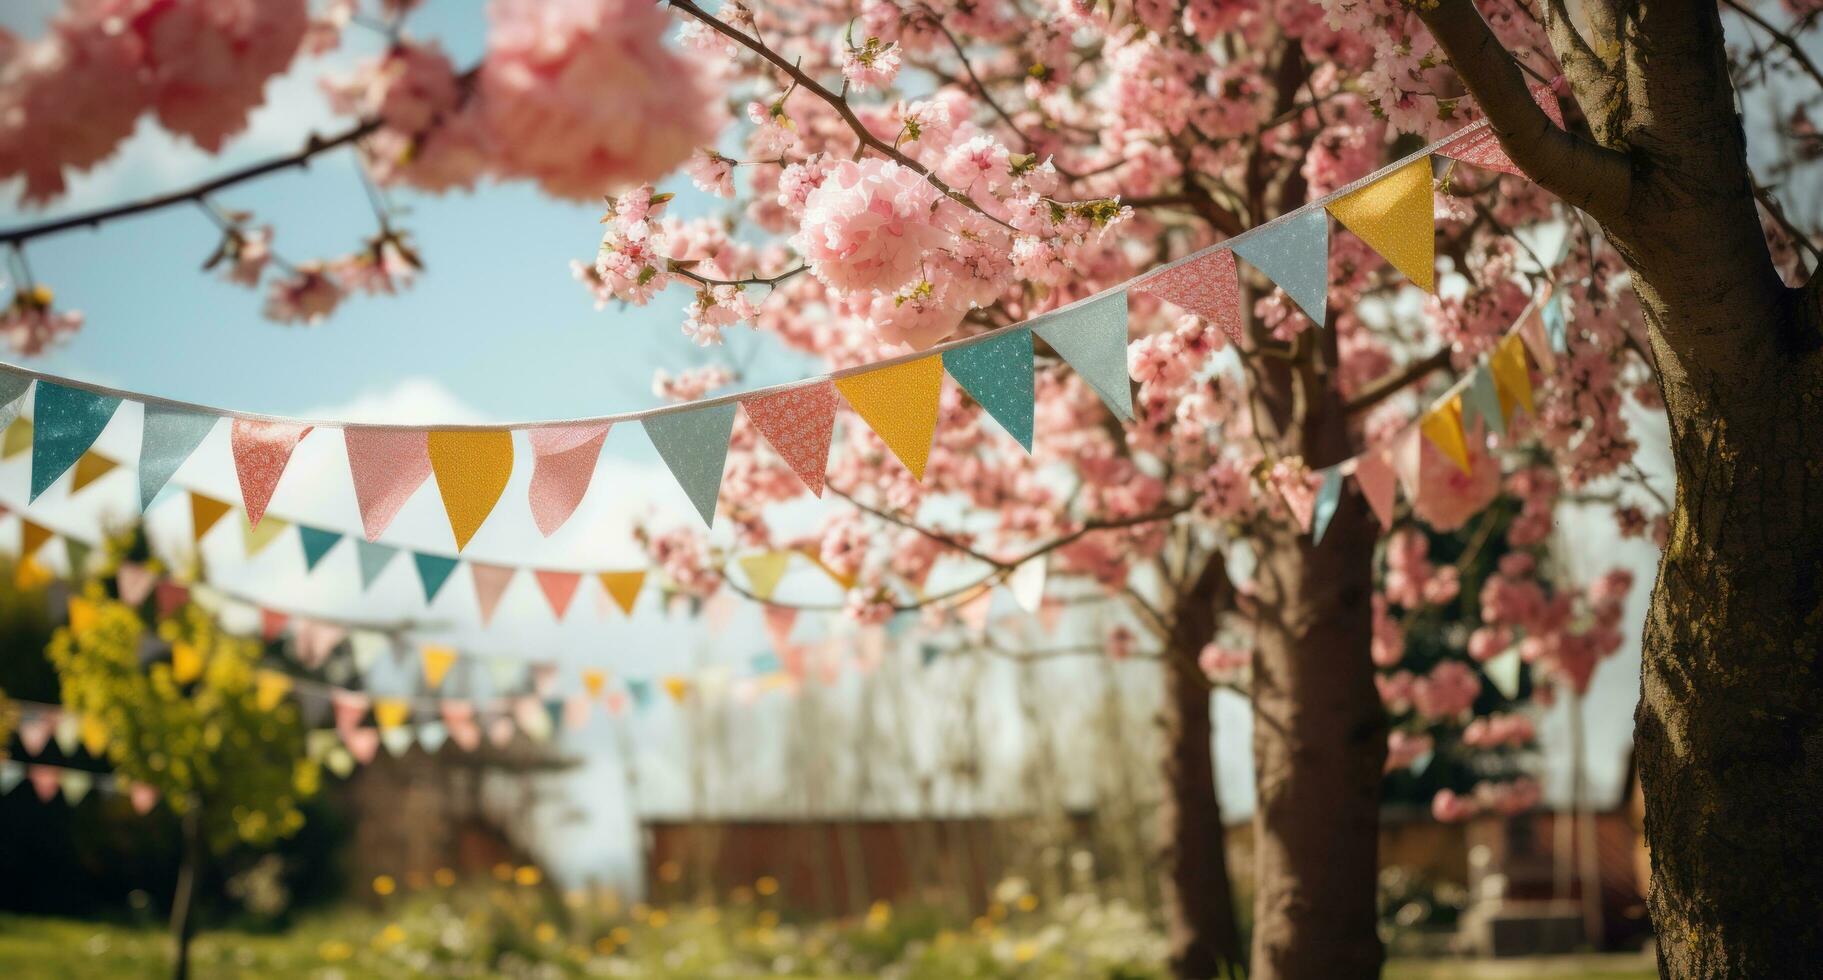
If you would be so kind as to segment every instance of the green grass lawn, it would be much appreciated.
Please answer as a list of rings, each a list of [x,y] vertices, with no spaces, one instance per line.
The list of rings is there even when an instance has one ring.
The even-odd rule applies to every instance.
[[[390,953],[373,938],[374,922],[359,914],[317,917],[284,934],[205,933],[196,941],[194,974],[200,978],[362,980],[429,975],[475,977],[511,976],[536,977],[590,976],[635,977],[650,975],[638,960],[595,956],[557,968],[550,964],[492,973],[478,964],[444,961],[430,963]],[[0,916],[0,976],[56,980],[157,977],[168,971],[169,942],[161,931],[67,920]],[[1657,976],[1649,958],[1637,955],[1604,955],[1493,961],[1397,960],[1386,971],[1387,980],[1646,980]],[[1016,967],[1001,975],[1020,978],[1033,975]],[[790,978],[790,973],[751,974]]]

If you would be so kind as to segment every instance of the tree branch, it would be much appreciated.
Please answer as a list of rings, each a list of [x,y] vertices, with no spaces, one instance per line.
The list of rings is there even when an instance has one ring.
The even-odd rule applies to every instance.
[[[1822,87],[1823,85],[1823,72],[1804,50],[1794,36],[1777,28],[1750,7],[1735,0],[1721,0],[1724,4],[1764,31],[1779,47],[1783,48],[1797,65]]]
[[[1433,372],[1449,366],[1449,348],[1441,348],[1433,353],[1371,383],[1346,403],[1345,411],[1350,417],[1365,412],[1398,393],[1408,386],[1421,380]]]
[[[1448,55],[1456,71],[1482,108],[1507,155],[1535,181],[1569,203],[1605,221],[1623,213],[1631,194],[1632,166],[1627,155],[1572,134],[1555,126],[1533,99],[1515,59],[1500,44],[1471,0],[1440,0],[1433,9],[1420,9],[1419,14]]]

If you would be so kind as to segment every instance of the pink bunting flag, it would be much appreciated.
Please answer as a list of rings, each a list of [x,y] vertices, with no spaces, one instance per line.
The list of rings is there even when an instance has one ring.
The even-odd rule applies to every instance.
[[[562,723],[565,730],[573,732],[581,730],[586,727],[590,713],[589,699],[585,696],[577,695],[569,698],[564,702],[562,714]]]
[[[48,745],[56,725],[56,718],[52,713],[44,712],[22,720],[19,724],[16,733],[27,754],[34,757],[41,755]]]
[[[159,798],[159,793],[156,788],[148,784],[140,782],[134,782],[129,785],[128,794],[133,809],[139,816],[144,816],[153,809]]]
[[[575,595],[581,580],[580,573],[548,570],[535,570],[535,577],[541,590],[557,619],[563,619]]]
[[[1361,492],[1384,528],[1390,530],[1394,520],[1395,494],[1395,475],[1389,457],[1391,453],[1383,448],[1362,454],[1355,460],[1354,477]]]
[[[297,657],[302,664],[313,670],[321,667],[328,659],[334,650],[347,636],[347,629],[339,624],[312,619],[299,618],[295,623],[293,631],[294,646]]]
[[[529,490],[529,501],[536,525],[543,535],[550,536],[567,521],[579,505],[589,487],[610,423],[590,423],[570,426],[556,426],[526,430],[534,456],[534,467]]]
[[[122,562],[117,572],[116,583],[120,599],[128,605],[137,606],[144,602],[158,583],[158,574],[140,563]]]
[[[285,632],[290,618],[285,613],[263,608],[260,611],[262,640],[267,643],[275,642]]]
[[[558,671],[557,664],[549,662],[534,662],[530,668],[530,677],[532,689],[539,699],[550,697],[554,689]]]
[[[1491,125],[1485,121],[1467,129],[1437,151],[1441,156],[1481,168],[1526,177],[1525,173],[1510,158],[1501,146]],[[1529,87],[1534,100],[1559,129],[1565,128],[1562,112],[1551,83],[1539,83]]]
[[[237,418],[233,420],[231,431],[231,447],[249,525],[256,528],[297,445],[313,429],[311,425],[289,422]]]
[[[821,497],[825,484],[825,476],[839,396],[833,382],[820,381],[771,394],[750,398],[741,402],[748,418],[765,437],[771,446],[814,495]]]
[[[357,727],[342,732],[343,741],[350,754],[358,764],[365,766],[371,763],[376,756],[380,741],[380,732],[374,727]]]
[[[618,717],[625,712],[628,701],[627,695],[622,691],[614,690],[608,692],[604,697],[604,705],[610,716]]]
[[[1203,318],[1222,331],[1237,346],[1241,341],[1242,323],[1241,301],[1236,261],[1230,249],[1222,248],[1191,260],[1164,269],[1135,284],[1132,290],[1150,293],[1184,310]]]
[[[428,449],[428,434],[421,430],[362,427],[344,428],[344,439],[357,502],[367,540],[376,541],[411,497],[430,477],[432,470]]]
[[[189,603],[189,587],[168,579],[161,579],[155,587],[156,605],[160,616],[168,618]]]
[[[1544,302],[1550,297],[1549,287],[1541,294],[1537,302],[1528,309],[1519,322],[1517,331],[1527,349],[1544,373],[1551,374],[1556,371],[1556,353],[1552,348],[1547,336],[1542,314]]]
[[[28,776],[36,794],[41,802],[49,803],[57,796],[60,784],[60,771],[55,767],[40,765],[33,765],[28,768]]]
[[[481,733],[475,719],[475,710],[473,704],[467,701],[445,700],[440,703],[441,716],[450,739],[462,749],[469,752],[475,751],[480,745]]]
[[[486,626],[491,622],[505,591],[510,584],[517,571],[516,567],[470,562],[471,576],[474,586],[482,624]]]
[[[787,649],[791,646],[790,637],[798,617],[798,610],[794,608],[768,604],[763,609],[765,630],[774,650],[784,657]]]
[[[502,712],[493,716],[488,723],[487,734],[489,743],[497,748],[503,748],[512,742],[516,733],[515,727],[511,718]]]
[[[331,699],[336,729],[346,739],[349,732],[355,730],[364,719],[369,708],[370,700],[366,695],[358,692],[338,689],[332,692]]]
[[[1412,426],[1396,438],[1392,446],[1384,451],[1389,455],[1391,465],[1409,501],[1417,501],[1419,494],[1423,443],[1418,426]]]

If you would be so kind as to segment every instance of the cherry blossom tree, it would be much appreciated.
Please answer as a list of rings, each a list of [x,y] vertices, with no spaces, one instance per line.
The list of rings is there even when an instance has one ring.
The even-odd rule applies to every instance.
[[[1559,496],[1605,494],[1624,530],[1669,545],[1649,630],[1640,749],[1658,877],[1652,904],[1669,973],[1773,972],[1813,957],[1819,931],[1799,895],[1818,878],[1810,809],[1773,806],[1795,778],[1802,797],[1821,777],[1800,750],[1823,717],[1787,651],[1815,649],[1816,482],[1780,460],[1813,458],[1814,297],[1783,285],[1818,251],[1749,170],[1731,85],[1822,78],[1797,40],[1817,11],[1798,3],[1788,32],[1757,9],[1734,7],[1752,51],[1728,52],[1715,6],[1588,3],[1579,29],[1559,2],[1144,0],[788,0],[707,8],[692,0],[492,0],[485,57],[465,67],[410,32],[411,1],[71,0],[43,39],[0,38],[0,176],[21,177],[28,202],[53,199],[67,175],[105,159],[145,114],[205,149],[220,148],[298,51],[327,51],[349,29],[384,32],[388,51],[323,88],[351,125],[284,156],[142,201],[9,230],[15,287],[0,333],[31,354],[81,325],[25,267],[30,239],[164,206],[198,205],[223,233],[210,265],[233,282],[267,289],[267,314],[281,323],[319,323],[351,295],[404,289],[422,264],[387,197],[523,179],[560,198],[609,200],[601,251],[575,271],[598,304],[678,302],[683,332],[705,347],[744,329],[844,368],[1031,318],[1284,214],[1488,113],[1519,175],[1449,164],[1436,180],[1440,289],[1426,297],[1350,234],[1333,238],[1324,323],[1247,269],[1233,319],[1212,323],[1137,291],[1130,296],[1135,420],[1120,425],[1085,383],[1042,346],[1030,456],[954,388],[920,482],[858,418],[846,417],[822,489],[835,503],[812,536],[784,531],[771,506],[803,494],[800,476],[750,424],[737,425],[720,505],[733,539],[655,528],[645,541],[678,590],[699,595],[742,586],[721,567],[728,551],[803,547],[852,585],[838,611],[867,624],[913,614],[939,622],[1034,560],[1048,561],[1058,594],[1124,608],[1134,627],[1108,639],[1111,656],[1151,639],[1164,679],[1166,805],[1159,816],[1174,967],[1180,975],[1333,976],[1375,972],[1375,838],[1383,775],[1445,742],[1480,751],[1524,744],[1528,725],[1504,698],[1480,718],[1486,664],[1515,647],[1541,678],[1582,690],[1598,659],[1616,649],[1623,574],[1575,584],[1543,572]],[[1535,375],[1536,405],[1490,436],[1473,425],[1466,468],[1423,445],[1416,499],[1384,529],[1351,485],[1318,543],[1308,531],[1321,470],[1380,444],[1497,343],[1548,287],[1569,317],[1560,354]],[[272,227],[212,205],[213,192],[348,147],[365,163],[379,229],[347,256],[288,260]],[[1244,677],[1256,714],[1256,889],[1252,954],[1239,950],[1210,759],[1210,679]],[[1670,408],[1680,496],[1662,502],[1641,476],[1628,412]],[[1507,514],[1497,570],[1474,583],[1430,553],[1442,536],[1473,536],[1490,505]],[[1431,801],[1439,817],[1524,808],[1536,789],[1511,771],[1481,787],[1445,786]],[[723,216],[679,220],[655,184],[681,170],[700,192],[730,199]],[[1473,605],[1467,639],[1409,649],[1435,609]],[[1780,133],[1813,148],[1812,95],[1780,110]],[[730,379],[699,371],[660,379],[660,394],[687,400]],[[1551,124],[1537,92],[1559,78],[1567,126]],[[1725,871],[1703,856],[1723,848],[1752,853]],[[966,584],[926,590],[939,561]],[[1767,828],[1744,843],[1730,827]]]

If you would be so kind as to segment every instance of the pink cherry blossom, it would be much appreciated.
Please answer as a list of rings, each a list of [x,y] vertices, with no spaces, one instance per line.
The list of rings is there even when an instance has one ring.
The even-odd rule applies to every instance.
[[[925,253],[951,243],[951,234],[935,221],[940,202],[937,190],[920,175],[894,162],[869,159],[859,162],[845,161],[837,165],[807,197],[801,230],[792,242],[806,258],[816,276],[833,289],[893,291],[910,283],[920,269]]]
[[[306,263],[271,282],[264,312],[268,318],[280,323],[313,326],[320,323],[333,312],[345,295],[342,287],[322,263]]]

